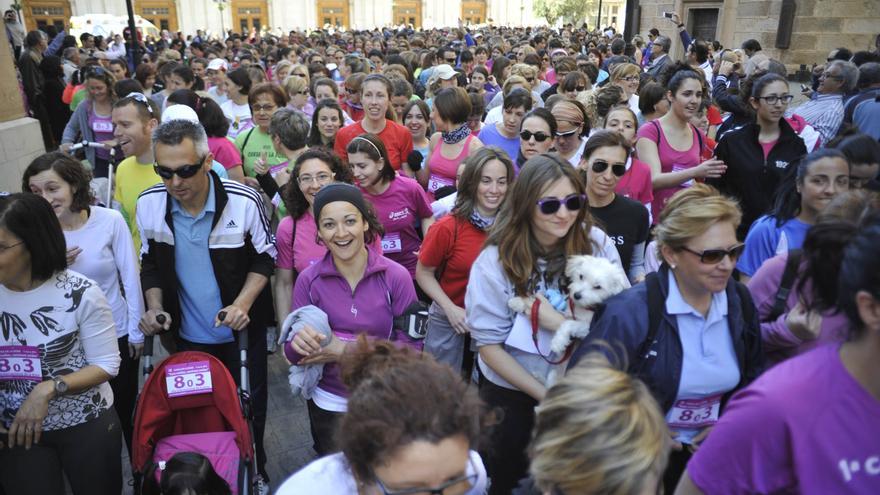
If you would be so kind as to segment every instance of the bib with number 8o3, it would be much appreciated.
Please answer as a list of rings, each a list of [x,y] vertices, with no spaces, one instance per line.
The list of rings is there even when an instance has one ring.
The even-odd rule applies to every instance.
[[[720,406],[722,395],[718,395],[699,399],[681,399],[676,401],[673,406],[667,414],[666,419],[670,428],[677,429],[698,429],[713,425],[717,422],[720,411]]]
[[[393,232],[385,235],[383,238],[381,243],[383,252],[387,254],[388,253],[398,253],[402,251],[402,243],[399,232]]]
[[[15,381],[22,380],[39,382],[43,381],[39,348],[34,346],[0,346],[0,381]]]
[[[212,384],[210,368],[210,363],[206,361],[193,362],[170,365],[166,368],[166,389],[169,397],[175,397],[208,393],[212,393]]]

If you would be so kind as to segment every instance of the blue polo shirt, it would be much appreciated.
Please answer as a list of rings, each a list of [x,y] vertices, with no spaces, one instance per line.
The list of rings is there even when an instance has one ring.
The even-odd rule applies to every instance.
[[[189,214],[176,199],[171,198],[172,203],[171,210],[174,232],[175,268],[178,281],[178,291],[181,309],[181,337],[188,341],[203,344],[216,344],[233,342],[232,330],[225,326],[214,328],[214,317],[223,307],[218,286],[210,258],[208,241],[215,211],[215,193],[213,181],[209,180],[210,188],[204,209],[195,217]]]
[[[678,288],[674,274],[671,270],[668,275],[669,290],[665,305],[667,313],[675,318],[683,353],[681,374],[676,402],[682,399],[702,399],[723,394],[733,389],[740,382],[740,370],[728,323],[728,304],[727,295],[724,290],[713,294],[709,310],[705,317],[686,302]],[[700,429],[680,428],[673,428],[678,441],[688,443],[699,433]],[[670,416],[674,408],[667,413],[667,422],[673,423],[675,419]]]

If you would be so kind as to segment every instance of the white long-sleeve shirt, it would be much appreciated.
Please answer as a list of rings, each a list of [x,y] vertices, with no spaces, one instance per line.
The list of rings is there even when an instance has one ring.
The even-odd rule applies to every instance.
[[[104,293],[113,314],[117,338],[128,335],[130,343],[141,343],[145,338],[138,328],[138,323],[144,310],[138,267],[131,235],[121,214],[114,210],[100,207],[91,207],[89,218],[85,224],[77,230],[64,232],[68,250],[76,246],[82,250],[70,268],[94,280]]]

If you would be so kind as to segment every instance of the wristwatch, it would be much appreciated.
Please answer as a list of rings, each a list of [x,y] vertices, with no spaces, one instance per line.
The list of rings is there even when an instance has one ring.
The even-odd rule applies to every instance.
[[[62,377],[58,376],[53,378],[54,386],[55,391],[57,396],[61,396],[66,394],[69,388],[68,384],[64,381]]]

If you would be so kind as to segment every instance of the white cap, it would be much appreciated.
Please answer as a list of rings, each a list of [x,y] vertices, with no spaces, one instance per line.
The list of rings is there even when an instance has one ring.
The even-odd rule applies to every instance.
[[[226,61],[220,58],[215,58],[208,63],[206,70],[220,70],[224,71],[224,72],[228,70],[228,65]]]
[[[161,123],[165,123],[172,120],[186,120],[191,122],[200,124],[200,123],[197,113],[189,106],[181,104],[172,104],[165,109],[162,113]]]
[[[441,64],[433,68],[431,76],[438,79],[447,80],[457,77],[457,73],[450,65],[446,64]]]

